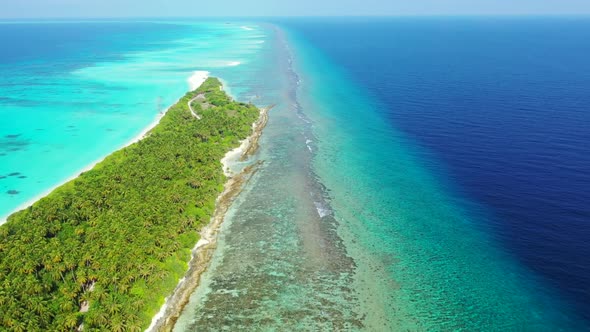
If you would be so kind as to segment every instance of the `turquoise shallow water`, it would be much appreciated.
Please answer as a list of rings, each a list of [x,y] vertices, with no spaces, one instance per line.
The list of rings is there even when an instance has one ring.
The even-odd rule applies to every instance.
[[[215,22],[84,22],[22,23],[0,24],[0,41],[5,51],[0,57],[0,134],[0,215],[3,219],[17,207],[45,192],[131,140],[189,88],[187,81],[194,71],[205,69],[215,75],[231,78],[243,76],[238,74],[264,45],[265,36],[247,24]]]
[[[362,318],[356,308],[358,301],[352,282],[354,263],[347,255],[341,240],[336,233],[336,223],[328,215],[318,214],[318,209],[325,205],[323,188],[311,171],[310,166],[312,155],[308,143],[312,138],[311,127],[297,100],[298,76],[293,70],[290,52],[282,31],[268,24],[269,43],[272,47],[252,69],[252,76],[237,85],[230,81],[230,88],[240,87],[245,95],[258,95],[262,97],[257,102],[261,105],[277,104],[270,112],[270,119],[261,141],[261,149],[256,158],[265,162],[263,167],[256,174],[229,212],[220,232],[217,249],[210,266],[176,326],[177,331],[234,329],[259,330],[346,330],[360,327]]]

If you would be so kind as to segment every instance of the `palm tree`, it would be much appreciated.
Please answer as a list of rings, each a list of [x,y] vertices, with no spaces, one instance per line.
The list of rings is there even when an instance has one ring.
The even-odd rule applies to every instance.
[[[80,318],[81,318],[79,313],[71,313],[66,316],[63,321],[63,325],[70,330],[74,329],[80,325]]]

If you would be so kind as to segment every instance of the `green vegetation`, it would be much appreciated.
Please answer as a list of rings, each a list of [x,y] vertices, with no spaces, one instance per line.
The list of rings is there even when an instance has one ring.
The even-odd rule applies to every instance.
[[[111,155],[93,169],[59,188],[26,210],[13,214],[5,225],[0,226],[0,330],[25,331],[73,331],[83,322],[85,331],[140,331],[147,328],[152,318],[187,269],[191,249],[198,240],[198,230],[208,222],[225,181],[220,162],[223,155],[251,133],[251,125],[257,118],[260,111],[254,106],[232,101],[220,88],[220,81],[210,78],[196,91],[188,93],[171,108],[148,137]],[[203,119],[198,120],[190,114],[187,102],[202,92],[206,100],[193,102],[193,108]]]

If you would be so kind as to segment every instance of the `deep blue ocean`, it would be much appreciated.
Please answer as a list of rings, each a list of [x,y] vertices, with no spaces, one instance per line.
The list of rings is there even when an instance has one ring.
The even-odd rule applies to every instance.
[[[475,18],[421,18],[308,20],[288,24],[344,69],[348,76],[373,97],[382,120],[405,134],[405,138],[415,145],[421,161],[455,197],[456,202],[468,210],[480,228],[491,234],[504,250],[553,287],[586,318],[590,320],[590,143],[590,18],[507,18],[479,17]]]

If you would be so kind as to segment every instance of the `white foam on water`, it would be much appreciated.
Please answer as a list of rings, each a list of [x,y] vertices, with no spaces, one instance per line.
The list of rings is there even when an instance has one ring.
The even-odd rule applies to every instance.
[[[331,215],[332,211],[327,207],[322,204],[321,202],[315,202],[314,200],[314,204],[318,213],[319,217],[322,218],[326,216]]]
[[[195,71],[188,79],[189,88],[190,90],[188,91],[192,91],[196,89],[203,84],[208,77],[210,72],[206,71]]]
[[[303,116],[301,114],[297,113],[297,117],[299,118],[303,121],[308,124],[312,123],[311,122]]]

